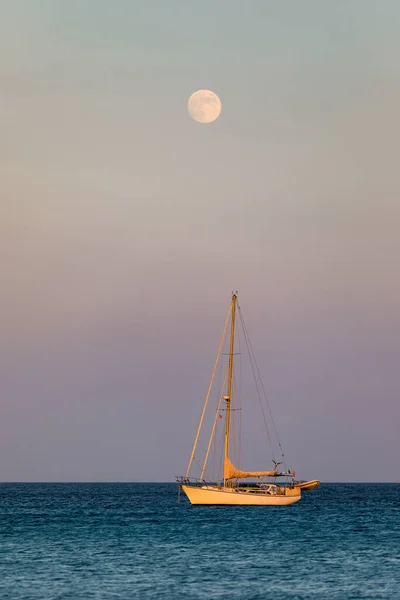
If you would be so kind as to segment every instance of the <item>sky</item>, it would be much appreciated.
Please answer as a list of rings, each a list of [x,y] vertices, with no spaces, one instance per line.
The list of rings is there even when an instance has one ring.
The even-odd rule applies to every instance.
[[[399,228],[400,40],[398,33],[400,5],[396,0],[278,1],[264,0],[137,0],[22,0],[0,4],[0,481],[168,481],[185,472],[232,291],[237,290],[287,461],[300,478],[327,481],[394,481],[400,478],[400,337]],[[186,112],[189,95],[201,88],[211,89],[222,98],[220,119],[206,126],[193,121]],[[259,444],[257,417],[247,419],[242,467],[251,470],[271,467],[269,453]]]

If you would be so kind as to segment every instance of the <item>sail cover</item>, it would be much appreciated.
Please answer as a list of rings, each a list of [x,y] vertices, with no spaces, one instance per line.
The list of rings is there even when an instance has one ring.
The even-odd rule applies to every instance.
[[[225,457],[224,464],[224,480],[244,478],[269,477],[274,477],[278,475],[278,471],[259,471],[249,472],[243,471],[236,469],[227,456]]]

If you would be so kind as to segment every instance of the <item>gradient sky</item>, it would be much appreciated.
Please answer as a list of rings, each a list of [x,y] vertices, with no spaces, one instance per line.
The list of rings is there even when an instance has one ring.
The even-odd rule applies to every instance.
[[[288,462],[301,478],[318,478],[325,481],[392,481],[400,478],[400,323],[399,242],[400,4],[397,0],[284,0],[142,0],[21,0],[0,5],[0,350],[0,481],[167,481],[185,470],[232,290],[237,288]],[[200,87],[214,90],[223,102],[221,117],[212,125],[200,125],[189,119],[186,106],[189,95]],[[245,469],[264,468],[265,455],[259,444],[249,444],[258,427],[249,423]]]

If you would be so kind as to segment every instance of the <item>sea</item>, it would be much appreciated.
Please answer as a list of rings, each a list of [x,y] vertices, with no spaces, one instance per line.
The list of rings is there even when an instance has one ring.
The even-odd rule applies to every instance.
[[[178,504],[177,486],[171,483],[11,484],[0,484],[0,600],[37,600],[226,599],[254,600],[363,599],[400,599],[400,484],[322,484],[319,488],[303,493],[301,501],[289,507],[192,507],[182,493]]]

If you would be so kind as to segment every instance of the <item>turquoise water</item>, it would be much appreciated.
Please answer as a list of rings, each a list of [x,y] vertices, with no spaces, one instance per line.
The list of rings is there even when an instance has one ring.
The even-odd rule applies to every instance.
[[[0,484],[0,600],[91,600],[231,598],[244,600],[269,598],[282,599],[400,599],[400,484],[323,484],[315,490],[304,494],[301,502],[289,507],[191,507],[184,496],[177,505],[177,488],[172,484]]]

